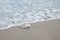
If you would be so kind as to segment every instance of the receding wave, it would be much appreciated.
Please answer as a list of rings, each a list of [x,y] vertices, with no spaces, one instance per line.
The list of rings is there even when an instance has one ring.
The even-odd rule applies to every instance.
[[[60,17],[60,3],[59,5],[60,2],[58,0],[54,1],[56,0],[49,0],[51,1],[47,0],[48,1],[44,0],[24,0],[26,1],[22,0],[0,0],[0,30],[7,29],[13,26],[25,24],[23,23],[33,23],[41,21],[46,21],[55,19],[59,19]]]

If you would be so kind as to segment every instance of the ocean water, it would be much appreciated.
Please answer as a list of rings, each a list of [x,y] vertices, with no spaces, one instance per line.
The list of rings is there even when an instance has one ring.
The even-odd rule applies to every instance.
[[[60,3],[59,5],[60,1],[60,0],[0,0],[0,30],[7,29],[13,26],[10,26],[12,25],[16,26],[14,25],[21,25],[25,23],[34,23],[40,21],[46,21],[56,19],[60,19]]]

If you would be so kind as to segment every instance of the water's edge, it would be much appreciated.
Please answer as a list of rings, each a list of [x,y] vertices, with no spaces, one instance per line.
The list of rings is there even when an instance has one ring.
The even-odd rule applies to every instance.
[[[20,26],[19,27],[23,24],[24,24],[26,23],[22,23],[20,24],[15,24],[9,25],[9,26],[4,28],[0,28],[0,30],[4,30],[7,29],[7,30],[12,27],[16,26]],[[60,19],[60,18],[51,18],[53,19],[41,20],[40,20],[32,22],[26,22],[31,24],[32,23],[42,22],[54,20]]]

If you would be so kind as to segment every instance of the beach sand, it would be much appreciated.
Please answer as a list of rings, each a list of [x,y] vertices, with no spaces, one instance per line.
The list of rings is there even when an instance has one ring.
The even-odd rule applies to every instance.
[[[12,27],[8,29],[2,30],[0,32],[0,40],[60,40],[60,19],[55,19],[57,20],[53,20],[41,22],[33,23],[31,24],[31,28],[27,29],[21,29],[18,27]]]

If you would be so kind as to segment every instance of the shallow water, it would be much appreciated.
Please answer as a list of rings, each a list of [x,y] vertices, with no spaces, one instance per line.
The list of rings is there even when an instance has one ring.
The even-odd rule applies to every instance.
[[[0,0],[0,30],[12,27],[9,25],[20,25],[24,23],[32,23],[40,21],[44,21],[49,20],[56,19],[60,18],[60,3],[59,5],[60,1],[60,0]]]

